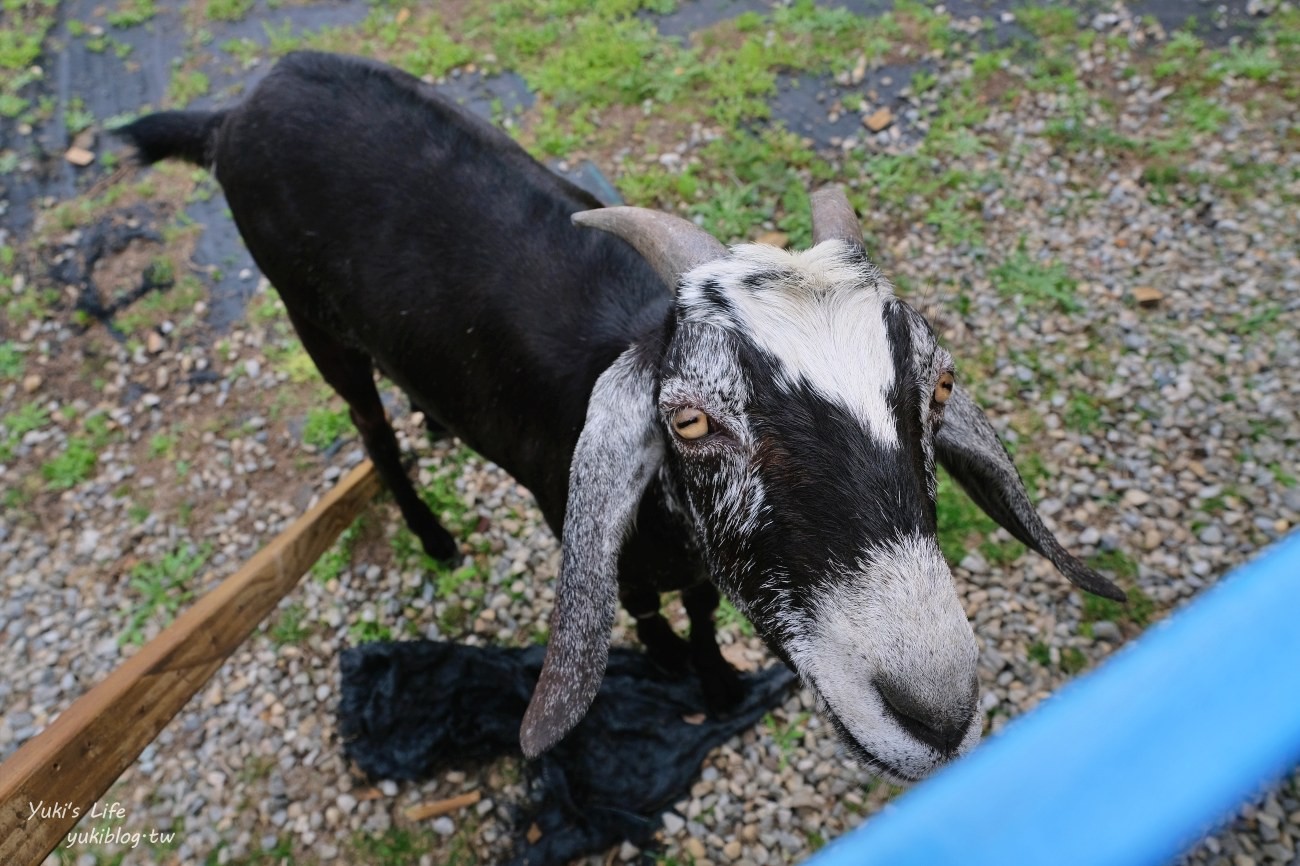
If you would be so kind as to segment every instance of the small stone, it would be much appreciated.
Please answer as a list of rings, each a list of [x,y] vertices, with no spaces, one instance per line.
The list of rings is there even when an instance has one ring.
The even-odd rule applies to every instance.
[[[740,858],[743,848],[741,844],[738,840],[733,839],[725,844],[722,850],[725,857],[730,861],[734,861]]]
[[[166,342],[163,336],[156,331],[150,330],[146,338],[146,349],[149,354],[159,354],[166,348]]]
[[[1143,491],[1136,488],[1132,488],[1125,492],[1123,499],[1124,505],[1131,507],[1139,507],[1150,502],[1151,497]]]
[[[65,160],[74,166],[83,167],[90,165],[95,160],[95,155],[84,147],[74,146],[65,151]]]
[[[1157,307],[1164,296],[1160,290],[1150,286],[1138,286],[1133,289],[1134,298],[1140,306],[1147,308]]]
[[[685,820],[680,816],[674,812],[665,812],[663,815],[663,824],[666,835],[674,836],[681,832],[685,826]]]
[[[1116,623],[1109,621],[1100,621],[1092,624],[1092,628],[1093,636],[1097,639],[1116,644],[1122,642],[1122,634]]]
[[[453,834],[456,828],[453,820],[447,816],[441,816],[432,822],[431,827],[434,832],[442,836],[449,836]]]
[[[863,119],[863,125],[872,132],[879,132],[892,124],[894,118],[891,110],[887,107],[882,107]]]
[[[707,854],[704,844],[698,838],[692,837],[686,841],[684,847],[688,854],[697,862],[705,858]]]
[[[36,374],[31,374],[24,377],[22,384],[23,391],[27,394],[31,394],[38,390],[43,383],[43,378]]]

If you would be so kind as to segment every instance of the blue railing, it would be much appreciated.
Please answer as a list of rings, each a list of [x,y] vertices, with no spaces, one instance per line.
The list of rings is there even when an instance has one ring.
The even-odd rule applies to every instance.
[[[947,866],[1072,866],[1142,866],[1168,863],[1264,786],[1300,763],[1300,535],[1297,531],[1227,577],[1186,608],[1158,624],[1091,674],[1080,678],[936,778],[915,788],[866,824],[808,860],[806,866]]]

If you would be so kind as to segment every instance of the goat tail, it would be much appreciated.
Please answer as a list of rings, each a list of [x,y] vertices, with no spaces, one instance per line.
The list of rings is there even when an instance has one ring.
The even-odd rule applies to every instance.
[[[165,111],[147,115],[113,131],[115,135],[125,140],[135,148],[137,161],[145,166],[168,158],[178,158],[206,168],[211,167],[215,153],[216,136],[226,116],[226,111]]]

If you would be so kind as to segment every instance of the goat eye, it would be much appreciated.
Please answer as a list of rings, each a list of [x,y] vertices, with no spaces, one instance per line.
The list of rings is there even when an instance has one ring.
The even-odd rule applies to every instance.
[[[944,405],[952,394],[955,386],[955,378],[953,373],[945,371],[939,378],[934,391],[933,398],[938,405]]]
[[[672,419],[672,425],[675,435],[684,440],[694,440],[699,439],[711,432],[711,425],[709,417],[700,410],[692,408],[682,408],[675,412]]]

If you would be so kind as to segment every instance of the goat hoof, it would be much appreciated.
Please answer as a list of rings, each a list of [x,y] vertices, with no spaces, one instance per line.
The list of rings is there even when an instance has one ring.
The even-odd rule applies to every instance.
[[[652,663],[669,675],[680,676],[690,669],[690,655],[689,650],[685,642],[678,640],[677,642],[665,641],[653,646],[647,646],[647,653]]]
[[[433,533],[425,533],[420,535],[422,547],[429,556],[442,564],[451,565],[458,561],[460,557],[460,549],[458,541],[443,529],[438,527],[439,532]]]
[[[716,718],[729,716],[741,703],[745,695],[745,686],[738,673],[730,665],[726,665],[726,670],[714,670],[701,674],[700,679],[706,707],[710,715]]]

